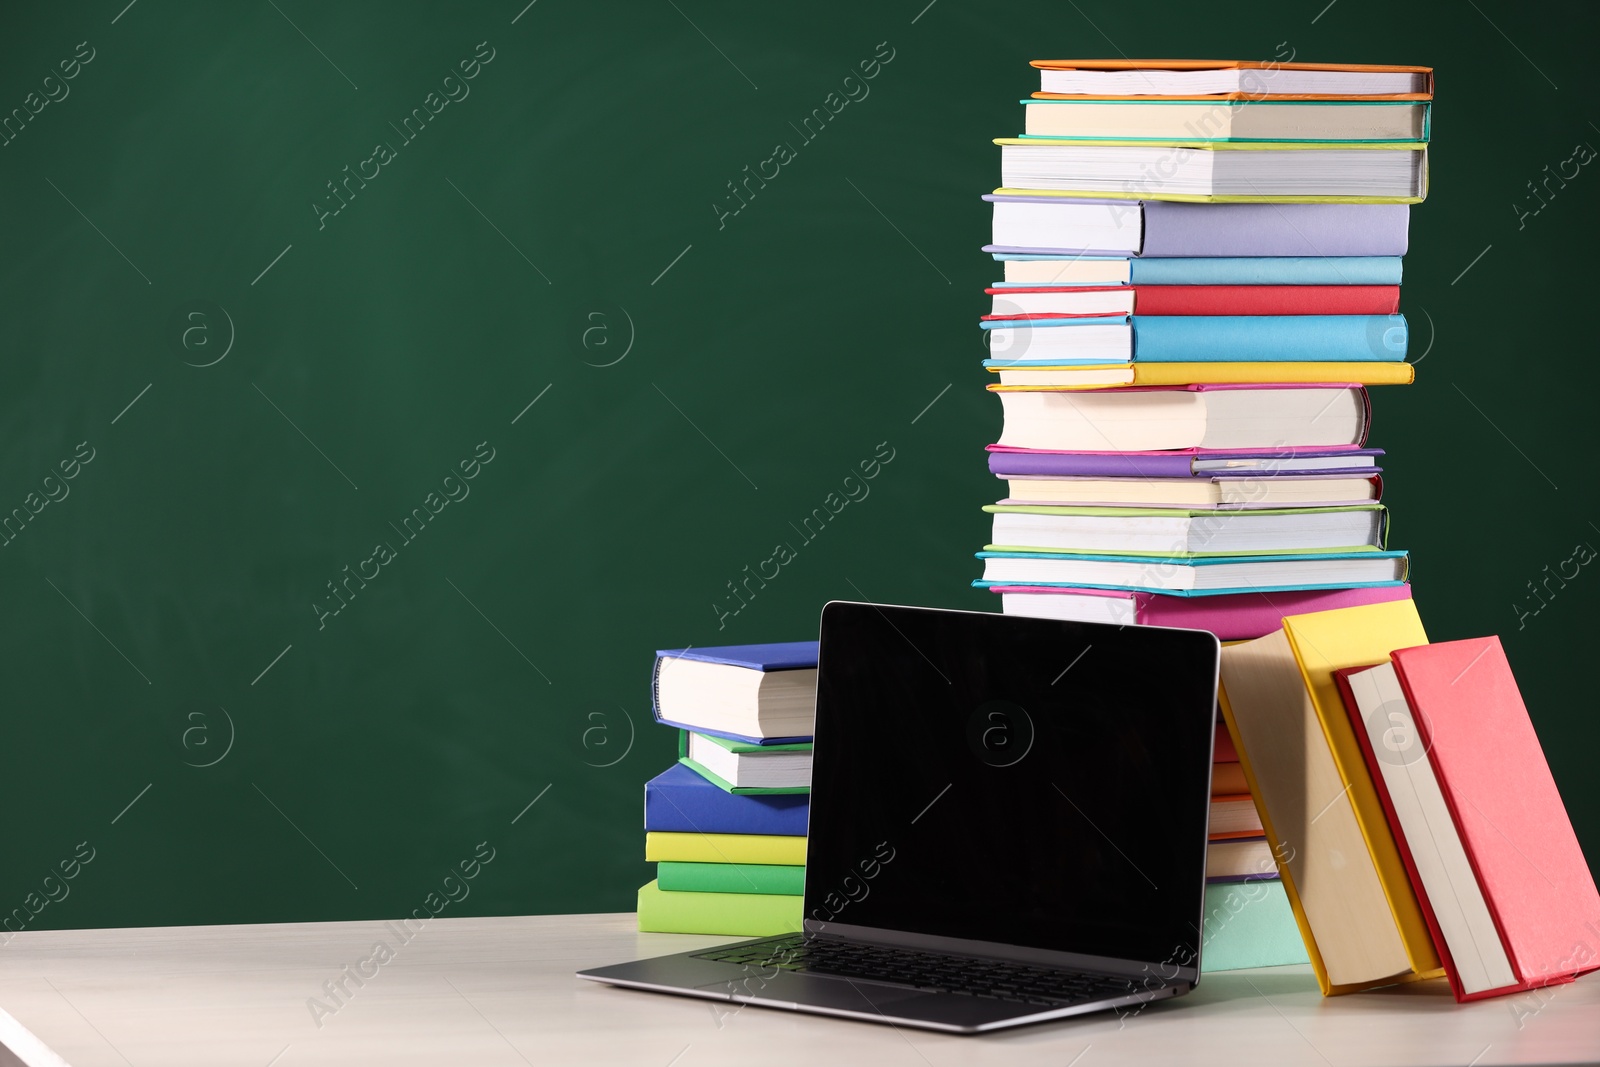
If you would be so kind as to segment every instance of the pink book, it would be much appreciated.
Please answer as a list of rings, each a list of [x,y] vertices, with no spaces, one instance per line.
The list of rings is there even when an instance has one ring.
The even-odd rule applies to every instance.
[[[1171,596],[1153,592],[1040,586],[992,586],[991,591],[1002,596],[1002,610],[1007,614],[1118,624],[1155,625],[1207,630],[1223,640],[1253,639],[1280,630],[1284,616],[1411,599],[1409,583],[1369,587],[1228,594],[1203,597]]]

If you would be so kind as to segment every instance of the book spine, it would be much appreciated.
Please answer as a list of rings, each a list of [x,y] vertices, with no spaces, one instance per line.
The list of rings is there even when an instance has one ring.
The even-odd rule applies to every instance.
[[[1135,316],[1133,320],[1135,362],[1229,363],[1262,361],[1275,363],[1368,362],[1398,362],[1405,358],[1408,333],[1403,315],[1319,315]]]
[[[1139,285],[1135,289],[1134,314],[1144,316],[1231,316],[1248,315],[1271,316],[1372,316],[1397,314],[1399,302],[1399,287],[1377,285]]]
[[[1166,201],[1147,201],[1143,203],[1145,228],[1141,257],[1340,257],[1397,257],[1406,254],[1410,206],[1403,204],[1196,204]]]

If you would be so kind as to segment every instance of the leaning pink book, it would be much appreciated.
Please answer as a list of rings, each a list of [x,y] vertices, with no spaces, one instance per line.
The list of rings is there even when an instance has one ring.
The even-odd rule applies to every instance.
[[[1264,636],[1280,629],[1285,616],[1408,599],[1412,598],[1409,583],[1378,586],[1263,593],[1233,593],[1202,597],[1170,596],[1152,592],[1041,586],[994,586],[989,589],[1002,596],[1002,610],[1007,614],[1080,621],[1163,626],[1207,630],[1223,640],[1245,640]]]

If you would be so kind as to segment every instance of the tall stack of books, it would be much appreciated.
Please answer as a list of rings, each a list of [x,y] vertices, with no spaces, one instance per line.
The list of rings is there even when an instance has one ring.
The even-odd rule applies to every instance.
[[[1407,325],[1397,308],[1410,207],[1425,195],[1432,77],[1429,68],[1118,60],[1038,62],[1042,89],[1025,102],[1025,133],[1002,140],[1002,187],[994,191],[991,254],[1004,268],[983,321],[1005,425],[987,460],[1004,486],[977,585],[999,594],[1004,612],[1083,621],[1196,627],[1233,641],[1277,631],[1286,615],[1409,600],[1406,552],[1388,548],[1378,448],[1368,447],[1371,412],[1367,386],[1411,383]],[[1271,850],[1248,812],[1237,762],[1218,763],[1213,828],[1207,907],[1205,969],[1305,960]]]
[[[652,700],[656,721],[679,730],[679,761],[645,785],[646,860],[657,863],[657,877],[638,891],[638,926],[643,931],[759,936],[799,931],[801,922],[818,644],[814,641],[662,651],[657,654],[652,677]]]

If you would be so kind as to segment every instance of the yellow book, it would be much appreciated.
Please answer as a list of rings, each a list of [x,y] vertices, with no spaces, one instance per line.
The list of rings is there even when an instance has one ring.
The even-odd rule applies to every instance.
[[[1126,386],[1168,386],[1212,384],[1331,384],[1369,385],[1410,384],[1414,379],[1414,365],[1403,362],[1290,362],[1264,361],[1211,363],[1195,362],[1138,362],[1064,366],[1057,368],[999,368],[1000,383],[987,386],[990,391],[1001,392],[1069,391]]]
[[[1386,662],[1393,649],[1428,643],[1413,602],[1406,600],[1285,618],[1282,631],[1223,648],[1221,706],[1323,994],[1328,995],[1440,975],[1443,971],[1332,676],[1337,668]]]
[[[806,838],[797,836],[648,832],[646,836],[646,861],[651,862],[692,862],[802,865],[806,862]]]

